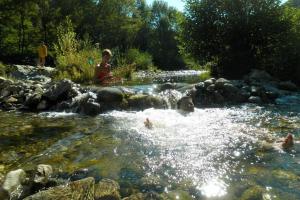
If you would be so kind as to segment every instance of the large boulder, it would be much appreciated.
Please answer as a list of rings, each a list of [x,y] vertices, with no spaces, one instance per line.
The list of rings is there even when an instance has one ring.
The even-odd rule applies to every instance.
[[[138,95],[134,95],[128,98],[128,104],[131,110],[144,110],[150,108],[163,109],[167,108],[167,104],[162,98],[154,96],[148,95],[144,95],[140,94]]]
[[[194,112],[194,105],[192,97],[190,97],[184,96],[186,97],[182,97],[178,102],[177,105],[179,110],[185,111],[186,112]]]
[[[252,82],[255,81],[266,82],[274,80],[274,79],[270,74],[265,71],[256,69],[255,69],[251,71],[246,78],[247,79]]]
[[[215,87],[218,89],[222,89],[225,84],[230,84],[232,83],[228,80],[224,78],[220,78],[218,79],[217,79],[215,83]]]
[[[71,98],[75,96],[72,93],[73,82],[69,80],[62,80],[57,83],[53,85],[44,92],[43,96],[51,101],[55,102],[58,101],[66,100]]]
[[[26,180],[26,174],[24,170],[22,169],[17,169],[19,170],[11,171],[6,175],[6,176],[5,180],[1,189],[0,190],[0,199],[4,199],[3,200],[10,198],[8,199],[16,199],[16,197],[21,195],[22,191],[19,190],[22,188],[22,184],[24,184]]]
[[[297,91],[298,89],[297,85],[290,81],[286,81],[284,82],[280,82],[278,86],[279,88],[279,89],[291,91]]]
[[[100,104],[95,101],[95,99],[91,98],[88,97],[88,98],[83,99],[80,104],[79,107],[79,113],[87,115],[93,116],[97,115],[101,113],[101,108]]]
[[[41,101],[42,97],[42,93],[34,93],[26,97],[25,102],[24,104],[26,104],[24,105],[32,109],[36,109],[39,104]]]
[[[78,181],[72,182],[66,185],[59,186],[51,188],[47,190],[41,191],[24,199],[25,200],[55,200],[59,199],[70,200],[94,200],[94,190],[95,182],[94,178],[89,178],[83,179]]]
[[[99,182],[99,183],[95,185],[95,200],[121,200],[119,192],[120,188],[119,184],[115,181],[108,179],[104,179]]]
[[[109,87],[105,87],[103,88],[99,88],[94,91],[97,95],[97,101],[99,102],[110,103],[108,104],[117,103],[121,103],[123,101],[124,95],[122,91],[120,89],[116,88]]]

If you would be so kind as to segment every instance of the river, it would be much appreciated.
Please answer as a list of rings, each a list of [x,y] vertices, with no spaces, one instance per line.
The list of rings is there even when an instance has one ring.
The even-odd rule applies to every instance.
[[[300,199],[300,144],[296,144],[290,151],[283,151],[279,148],[266,148],[266,141],[279,139],[290,133],[294,134],[296,139],[300,137],[300,95],[280,99],[277,105],[260,106],[249,104],[220,108],[206,108],[196,109],[193,113],[183,114],[171,109],[164,110],[152,109],[136,112],[114,111],[94,117],[90,117],[69,113],[40,113],[0,112],[0,173],[4,174],[10,170],[21,167],[26,169],[41,163],[53,165],[59,177],[75,178],[80,175],[73,172],[84,168],[88,169],[88,175],[97,179],[110,178],[118,181],[121,186],[121,195],[125,196],[134,191],[148,191],[163,192],[177,199],[243,199],[249,194],[258,193],[263,194],[264,199]],[[144,125],[146,117],[153,123],[153,129],[147,129]],[[146,88],[151,91],[152,85]]]

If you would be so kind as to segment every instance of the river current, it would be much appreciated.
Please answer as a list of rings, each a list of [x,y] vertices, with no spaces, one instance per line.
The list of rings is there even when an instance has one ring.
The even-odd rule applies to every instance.
[[[152,109],[136,112],[114,111],[94,117],[90,117],[69,113],[42,113],[38,114],[11,112],[0,112],[0,174],[4,174],[10,170],[20,167],[29,168],[37,164],[51,164],[56,170],[60,177],[75,177],[77,171],[84,168],[88,169],[88,176],[92,176],[99,180],[103,178],[110,178],[118,181],[121,186],[121,195],[125,196],[134,191],[153,191],[170,195],[174,199],[243,199],[249,194],[258,193],[263,195],[264,199],[300,199],[300,144],[296,144],[292,149],[285,151],[272,146],[270,142],[278,140],[289,133],[293,133],[297,140],[300,136],[300,95],[279,99],[276,105],[260,106],[248,104],[222,108],[196,108],[194,113],[184,114],[171,109],[162,110]],[[145,128],[144,122],[147,118],[153,123],[153,129]]]

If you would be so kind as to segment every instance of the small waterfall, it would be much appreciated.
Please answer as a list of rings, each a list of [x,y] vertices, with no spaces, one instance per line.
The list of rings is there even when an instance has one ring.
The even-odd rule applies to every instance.
[[[177,104],[178,100],[184,96],[185,95],[180,92],[176,90],[166,90],[161,92],[157,95],[162,98],[166,101],[168,108],[169,109],[177,109]]]

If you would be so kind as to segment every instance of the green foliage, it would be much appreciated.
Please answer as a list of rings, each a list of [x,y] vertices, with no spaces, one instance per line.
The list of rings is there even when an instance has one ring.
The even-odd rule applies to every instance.
[[[278,0],[260,0],[262,1],[250,0],[246,1],[238,0],[234,1],[230,0],[219,0],[215,1],[205,0],[200,1],[188,0],[187,5],[186,20],[183,25],[182,37],[184,42],[183,45],[186,51],[190,53],[202,63],[213,60],[217,61],[217,66],[211,70],[214,75],[220,75],[234,78],[238,78],[249,71],[253,67],[265,69],[271,72],[284,63],[276,58],[281,58],[285,48],[280,48],[290,42],[288,38],[290,33],[290,23],[288,19],[283,17],[285,11]]]
[[[149,53],[145,52],[145,53],[140,51],[137,49],[129,49],[125,56],[126,61],[130,64],[134,64],[135,65],[137,70],[147,70],[153,67],[152,58],[152,57]]]
[[[88,82],[93,80],[94,72],[94,68],[96,63],[100,63],[100,51],[92,46],[87,37],[85,41],[76,40],[76,34],[73,29],[73,26],[71,21],[68,17],[65,22],[60,25],[57,32],[58,42],[54,46],[56,58],[58,73],[56,78],[59,79],[67,78],[72,80],[76,82]]]
[[[0,76],[6,76],[6,67],[1,61],[0,64]]]
[[[113,70],[112,71],[113,75],[116,77],[124,78],[128,80],[131,80],[132,78],[133,73],[136,71],[136,65],[134,64],[125,64],[127,65],[123,65],[119,66]]]

